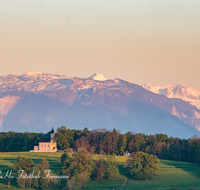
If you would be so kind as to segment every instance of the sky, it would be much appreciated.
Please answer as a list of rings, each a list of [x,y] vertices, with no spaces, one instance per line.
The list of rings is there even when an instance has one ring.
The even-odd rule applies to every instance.
[[[94,72],[101,73],[108,79],[120,78],[138,84],[150,83],[156,85],[181,83],[189,85],[200,90],[199,74],[200,66],[200,0],[194,0],[94,0],[16,0],[0,0],[0,76],[11,74],[20,75],[27,71],[41,71],[45,73],[49,73],[66,75],[70,77],[90,77]]]

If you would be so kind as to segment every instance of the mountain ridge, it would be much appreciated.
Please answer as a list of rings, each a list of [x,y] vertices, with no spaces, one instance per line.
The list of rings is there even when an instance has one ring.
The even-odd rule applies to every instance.
[[[28,74],[0,76],[0,131],[11,130],[25,131],[28,130],[43,131],[53,125],[60,127],[60,125],[66,125],[72,128],[106,128],[115,127],[124,133],[129,131],[153,133],[165,131],[170,135],[179,135],[183,137],[200,133],[196,130],[200,125],[200,120],[198,116],[200,115],[200,110],[190,104],[179,99],[170,99],[165,96],[153,93],[139,85],[119,79],[97,80],[89,78],[68,77],[64,75],[50,74],[38,72],[32,72]]]

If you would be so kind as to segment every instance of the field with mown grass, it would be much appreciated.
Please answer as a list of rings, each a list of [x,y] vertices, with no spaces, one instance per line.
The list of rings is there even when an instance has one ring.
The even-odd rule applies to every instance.
[[[126,161],[127,157],[121,156],[116,156],[117,161],[119,161],[119,170],[120,174],[118,179],[114,180],[102,180],[104,181],[90,180],[87,184],[85,189],[92,190],[100,190],[104,189],[109,190],[142,190],[148,190],[146,189],[154,190],[177,189],[187,190],[188,188],[192,186],[199,190],[200,190],[200,165],[184,162],[173,161],[165,160],[160,160],[161,163],[160,168],[160,174],[155,180],[147,181],[141,181],[129,180],[130,177],[123,166],[123,163]],[[35,165],[40,163],[42,158],[45,157],[49,162],[52,173],[56,175],[60,175],[62,168],[60,161],[61,153],[55,152],[57,153],[45,153],[23,152],[10,152],[8,153],[0,153],[0,169],[2,172],[0,176],[4,176],[8,170],[12,170],[12,166],[16,160],[18,156],[25,156],[33,160],[34,164]],[[8,189],[8,178],[0,178],[0,190],[4,189]],[[10,179],[10,189],[17,189],[17,184],[15,179]],[[100,158],[104,158],[106,156],[98,155],[93,155],[93,159],[96,160]],[[69,155],[72,156],[72,154]]]

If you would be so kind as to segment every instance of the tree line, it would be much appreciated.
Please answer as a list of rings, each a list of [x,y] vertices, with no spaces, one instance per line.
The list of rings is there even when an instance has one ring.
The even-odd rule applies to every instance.
[[[70,148],[76,151],[83,149],[87,149],[88,152],[97,154],[110,155],[114,154],[117,155],[123,155],[127,149],[130,153],[142,151],[144,153],[156,155],[158,158],[171,160],[192,162],[200,164],[200,138],[194,135],[192,138],[186,139],[182,139],[175,137],[168,137],[168,135],[164,134],[146,135],[141,133],[127,132],[126,134],[122,134],[114,129],[111,131],[107,131],[106,129],[102,129],[90,131],[86,128],[82,131],[78,130],[73,130],[67,129],[64,125],[63,127],[58,128],[55,137],[58,142],[58,149],[64,149],[69,150]]]
[[[165,134],[146,135],[141,133],[136,134],[132,132],[127,132],[126,134],[122,134],[118,131],[114,129],[112,131],[108,131],[105,129],[100,129],[89,131],[86,127],[82,130],[68,129],[64,126],[58,128],[55,134],[56,139],[58,144],[58,149],[63,150],[72,150],[76,151],[81,150],[86,150],[91,153],[106,155],[122,155],[127,150],[131,153],[141,151],[145,153],[156,155],[159,159],[164,159],[180,161],[186,161],[200,164],[200,137],[194,136],[189,139],[182,139],[174,137],[169,137]],[[39,133],[18,133],[8,131],[10,132],[4,133],[6,132],[0,133],[0,152],[11,152],[26,151],[33,150],[33,146],[38,144],[38,143],[42,138],[50,136],[50,132],[45,134]]]

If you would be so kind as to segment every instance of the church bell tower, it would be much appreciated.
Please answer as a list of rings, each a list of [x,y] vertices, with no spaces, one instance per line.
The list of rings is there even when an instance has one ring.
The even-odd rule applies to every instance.
[[[53,127],[52,126],[51,135],[50,141],[51,140],[56,140],[54,139],[55,135]]]
[[[51,150],[49,151],[57,151],[57,143],[55,139],[55,135],[53,127],[52,127],[50,139],[50,148]]]

